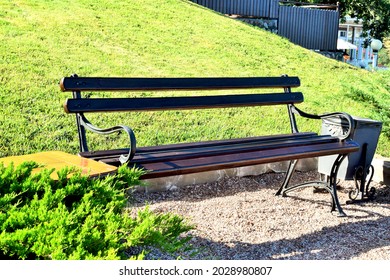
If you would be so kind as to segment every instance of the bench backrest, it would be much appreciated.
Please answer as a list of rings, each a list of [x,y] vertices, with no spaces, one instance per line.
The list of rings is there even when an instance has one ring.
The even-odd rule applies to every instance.
[[[215,90],[230,89],[257,88],[269,88],[300,87],[300,81],[298,77],[290,77],[286,76],[278,77],[240,77],[231,78],[227,77],[217,78],[110,78],[76,77],[66,77],[61,80],[60,85],[62,91],[107,91],[114,90],[139,91],[182,90],[204,90],[217,89]]]
[[[81,113],[94,112],[160,110],[198,109],[207,108],[230,107],[253,106],[274,105],[298,103],[303,102],[303,94],[300,92],[291,93],[291,88],[300,86],[300,82],[298,77],[254,77],[232,78],[105,78],[79,77],[75,76],[61,79],[60,86],[62,91],[72,91],[74,99],[67,99],[64,105],[65,111],[69,113]],[[280,93],[246,94],[224,95],[194,96],[158,97],[113,98],[82,98],[80,92],[85,91],[171,91],[181,90],[188,91],[213,90],[257,89],[263,88],[279,88],[284,91]]]

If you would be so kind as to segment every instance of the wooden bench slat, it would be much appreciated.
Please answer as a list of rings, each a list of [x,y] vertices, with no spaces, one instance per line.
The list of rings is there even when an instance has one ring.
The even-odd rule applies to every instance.
[[[150,152],[156,152],[172,150],[181,149],[185,148],[186,149],[206,147],[213,146],[217,146],[248,143],[263,141],[283,140],[294,139],[302,139],[310,137],[317,135],[316,133],[312,132],[300,132],[302,133],[272,135],[251,137],[235,138],[231,139],[219,140],[213,140],[197,142],[181,143],[175,144],[171,144],[155,146],[151,146],[141,147],[138,149],[139,153]]]
[[[142,153],[138,152],[132,161],[132,163],[141,164],[157,162],[163,161],[191,159],[201,157],[213,157],[213,156],[230,154],[241,153],[253,151],[260,151],[270,149],[279,149],[285,147],[293,147],[307,145],[325,143],[337,142],[339,139],[329,136],[317,136],[312,138],[302,139],[276,140],[272,141],[260,141],[256,142],[235,144],[229,145],[206,147],[186,149],[179,149],[171,151],[165,151],[150,153]]]
[[[272,88],[295,87],[300,86],[300,81],[298,77],[229,77],[215,78],[211,77],[199,78],[121,78],[115,77],[111,78],[91,77],[65,77],[60,82],[60,87],[62,91],[99,91],[122,90],[134,91],[175,90],[214,90],[233,89],[256,88]]]
[[[359,145],[352,141],[338,142],[314,144],[291,147],[286,147],[275,149],[269,149],[258,151],[254,151],[232,154],[181,160],[175,160],[163,162],[139,164],[135,164],[135,166],[151,171],[141,177],[146,179],[169,176],[201,172],[215,170],[247,166],[259,164],[283,161],[287,160],[307,158],[337,154],[345,154],[357,151],[359,149]]]
[[[244,144],[258,142],[264,142],[288,140],[297,139],[306,139],[310,137],[316,136],[318,134],[311,132],[301,132],[303,133],[290,134],[286,134],[267,136],[250,137],[242,138],[238,138],[223,140],[213,140],[198,142],[185,142],[177,144],[169,144],[154,146],[138,147],[136,152],[137,154],[166,152],[170,151],[209,147],[239,144]],[[104,158],[118,158],[122,154],[127,154],[129,149],[116,149],[114,150],[80,152],[79,155],[87,158],[92,158],[96,160],[100,160]]]
[[[274,105],[279,105],[303,102],[303,94],[299,92],[288,94],[284,93],[274,94],[256,94],[234,95],[199,96],[171,97],[158,97],[136,98],[94,98],[72,99],[67,99],[64,108],[67,113],[81,113],[102,112],[139,111],[177,110],[194,109],[218,108],[239,107],[263,106]]]

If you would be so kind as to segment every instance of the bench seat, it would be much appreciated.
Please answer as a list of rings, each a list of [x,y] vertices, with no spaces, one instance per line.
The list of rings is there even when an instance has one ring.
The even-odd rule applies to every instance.
[[[137,148],[136,153],[130,164],[147,171],[142,177],[142,179],[147,179],[216,170],[240,167],[289,160],[307,158],[330,155],[337,153],[348,153],[356,151],[359,147],[354,141],[345,141],[341,142],[338,138],[326,135],[318,135],[314,133],[299,133],[295,134],[291,134],[255,137],[227,140],[175,144],[171,145],[153,146]],[[127,153],[127,149],[117,149],[119,150],[88,152],[84,152],[80,153],[81,156],[114,165],[120,166],[119,155]]]

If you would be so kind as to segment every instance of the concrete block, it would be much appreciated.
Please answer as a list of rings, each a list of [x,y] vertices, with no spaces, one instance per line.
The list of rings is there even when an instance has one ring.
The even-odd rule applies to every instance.
[[[372,162],[372,164],[374,168],[374,172],[373,181],[382,184],[390,186],[390,158],[387,158],[383,157],[376,155],[378,156],[375,156]]]
[[[152,179],[144,180],[145,186],[139,187],[136,189],[139,191],[151,192],[160,191],[173,191],[179,187],[188,185],[201,184],[205,183],[219,180],[224,177],[230,174],[225,170],[218,170],[216,171],[211,171],[192,174],[181,175]]]
[[[154,179],[144,180],[145,185],[137,187],[137,191],[147,192],[166,191],[173,191],[180,187],[190,185],[208,183],[217,181],[225,177],[234,177],[255,176],[269,172],[284,172],[288,169],[289,161],[281,162],[267,164],[263,164],[229,169],[212,171],[192,174],[180,175]],[[310,159],[304,159],[300,160],[297,166],[297,171],[307,171],[316,170],[317,166],[317,160],[315,157]]]
[[[302,159],[298,161],[296,168],[297,171],[300,171],[305,172],[310,171],[317,170],[318,162],[318,158],[308,158],[306,159]],[[290,161],[285,161],[281,162],[277,162],[268,164],[268,168],[274,172],[278,173],[287,171]]]
[[[173,191],[182,186],[207,183],[217,181],[225,177],[234,177],[255,176],[269,172],[274,172],[279,173],[287,170],[289,164],[288,160],[283,162],[280,162],[244,167],[198,173],[161,178],[145,180],[145,185],[137,187],[138,191],[148,192],[165,191]],[[376,155],[372,162],[374,169],[373,181],[385,185],[390,185],[390,159]],[[301,159],[298,163],[296,170],[303,172],[317,170],[318,164],[318,158],[311,158],[307,159]]]

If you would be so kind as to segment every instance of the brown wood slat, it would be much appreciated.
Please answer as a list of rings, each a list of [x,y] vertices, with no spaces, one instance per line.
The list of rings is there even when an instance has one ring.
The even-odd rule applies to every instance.
[[[282,105],[299,103],[303,102],[303,94],[300,92],[293,92],[295,93],[249,94],[202,96],[161,97],[127,98],[87,98],[67,99],[63,109],[68,113],[86,113],[107,112],[154,111],[200,109],[217,108],[244,107]]]
[[[275,149],[270,149],[259,151],[255,151],[207,157],[179,160],[175,160],[163,162],[140,164],[135,164],[137,167],[146,169],[150,172],[142,176],[142,179],[154,178],[192,173],[238,167],[247,166],[258,164],[283,161],[288,160],[323,156],[337,154],[346,154],[358,151],[359,145],[352,141],[346,141],[342,142],[339,141],[331,143],[312,144],[294,147],[287,147]]]
[[[315,144],[336,142],[339,141],[337,138],[329,136],[313,136],[313,137],[301,139],[286,139],[280,140],[261,141],[228,145],[185,149],[181,149],[169,151],[165,151],[150,153],[137,153],[131,163],[142,164],[166,161],[190,159],[202,157],[212,157],[222,155],[242,153],[253,151],[262,151],[270,149],[277,149],[289,147],[305,146]]]
[[[300,86],[300,81],[298,77],[221,77],[214,77],[174,78],[121,78],[115,77],[111,78],[105,77],[66,77],[61,79],[60,84],[61,91],[113,91],[117,90],[134,91],[150,91],[173,90],[220,90],[229,89],[262,88],[272,88],[295,87]]]
[[[306,139],[310,137],[316,136],[318,134],[311,132],[304,132],[296,134],[286,134],[266,136],[253,137],[239,138],[224,140],[214,140],[198,142],[193,142],[174,144],[170,144],[157,146],[153,146],[141,147],[137,148],[136,154],[160,152],[165,152],[177,150],[183,150],[196,148],[200,148],[238,144],[244,144],[263,141],[265,142],[272,141],[276,141],[298,139]],[[119,157],[122,154],[127,154],[129,149],[117,149],[115,150],[94,151],[84,152],[80,152],[79,155],[83,157],[96,159],[97,160]]]

